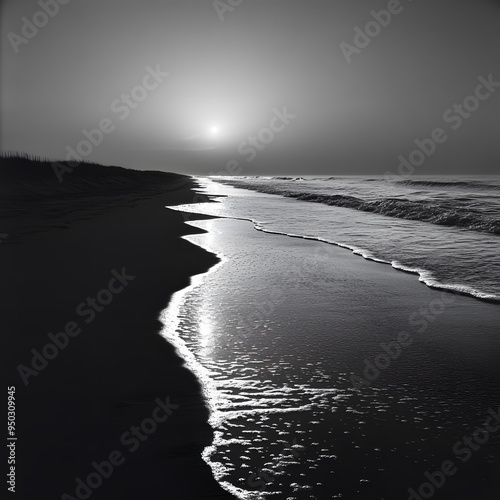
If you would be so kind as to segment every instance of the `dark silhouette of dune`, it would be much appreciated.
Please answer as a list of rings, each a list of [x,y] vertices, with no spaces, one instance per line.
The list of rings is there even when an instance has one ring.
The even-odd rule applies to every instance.
[[[81,162],[77,163],[52,161],[17,155],[15,156],[0,157],[0,178],[2,193],[7,195],[12,194],[28,196],[46,197],[56,194],[63,195],[92,192],[89,190],[107,191],[123,191],[158,190],[157,184],[178,181],[187,177],[182,175],[155,171],[137,171],[114,166],[104,166],[89,162]],[[72,170],[60,173],[62,180],[58,178],[56,172],[65,167]]]
[[[16,241],[24,235],[59,228],[67,228],[70,223],[92,217],[101,211],[136,203],[143,199],[192,184],[189,177],[176,174],[154,171],[138,171],[112,166],[105,166],[84,162],[76,164],[43,160],[18,155],[0,158],[0,232],[10,234],[6,244]],[[54,170],[62,165],[71,166],[72,170],[63,174],[61,183]]]

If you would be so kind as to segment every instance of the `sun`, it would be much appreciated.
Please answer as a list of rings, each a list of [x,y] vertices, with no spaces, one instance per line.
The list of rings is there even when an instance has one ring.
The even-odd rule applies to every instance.
[[[213,137],[214,136],[218,135],[219,131],[220,131],[218,126],[215,125],[210,128],[210,133]]]

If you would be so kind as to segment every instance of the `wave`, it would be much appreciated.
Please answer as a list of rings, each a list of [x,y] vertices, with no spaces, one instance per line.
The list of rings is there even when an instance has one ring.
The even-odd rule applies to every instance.
[[[343,195],[329,195],[312,193],[288,191],[274,186],[260,185],[248,185],[233,181],[227,182],[236,187],[250,189],[269,194],[276,194],[309,202],[322,203],[327,205],[358,210],[401,219],[412,220],[462,229],[488,233],[500,236],[500,220],[485,216],[477,211],[457,206],[446,205],[425,201],[413,201],[402,198],[384,198],[374,201],[367,201],[353,196]]]
[[[475,189],[485,189],[500,190],[500,185],[490,184],[474,181],[442,181],[420,180],[401,180],[396,183],[408,186],[425,187],[435,187],[440,188],[447,187]]]
[[[279,176],[277,177],[273,177],[270,179],[277,180],[281,180],[298,181],[303,181],[307,180],[302,177],[289,177]]]
[[[439,281],[434,275],[434,273],[426,269],[408,267],[396,260],[391,261],[379,258],[369,251],[355,246],[319,237],[310,236],[273,230],[266,228],[263,224],[251,219],[243,218],[240,220],[246,220],[252,222],[256,230],[271,234],[276,234],[301,239],[317,241],[340,247],[346,249],[351,250],[353,254],[360,256],[367,260],[389,265],[397,270],[412,274],[418,275],[420,282],[431,288],[459,295],[467,296],[482,300],[487,302],[500,304],[500,297],[496,295],[485,293],[470,286],[459,284],[446,284]]]
[[[365,249],[352,245],[320,237],[312,236],[270,229],[264,224],[250,218],[236,217],[233,219],[244,220],[251,222],[256,230],[266,233],[271,234],[287,236],[293,238],[316,241],[340,247],[349,250],[355,255],[361,256],[366,260],[388,265],[399,271],[417,275],[420,281],[430,288],[458,295],[468,296],[473,298],[492,303],[500,304],[500,296],[483,292],[468,285],[444,283],[438,280],[432,271],[421,268],[407,266],[396,260],[388,260],[377,257],[371,252]]]
[[[423,201],[413,201],[397,198],[386,198],[368,202],[352,196],[336,195],[317,195],[304,193],[290,196],[300,200],[317,202],[335,206],[344,207],[391,217],[424,222],[440,225],[490,233],[500,235],[500,221],[488,218],[457,207],[447,207]]]

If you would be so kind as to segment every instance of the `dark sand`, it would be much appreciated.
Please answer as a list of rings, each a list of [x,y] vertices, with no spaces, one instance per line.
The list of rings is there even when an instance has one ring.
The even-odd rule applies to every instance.
[[[106,461],[114,450],[120,451],[126,460],[88,496],[93,499],[168,499],[231,498],[216,482],[201,456],[202,449],[212,441],[212,431],[207,422],[208,412],[203,400],[199,383],[159,332],[162,326],[157,318],[174,292],[188,285],[190,276],[203,272],[218,261],[215,256],[179,237],[198,231],[185,224],[183,214],[165,209],[166,204],[188,203],[194,199],[193,182],[187,177],[141,172],[142,182],[124,177],[112,185],[123,170],[109,171],[104,182],[101,169],[83,165],[60,184],[54,184],[50,167],[38,180],[28,171],[20,181],[7,168],[2,170],[1,233],[9,233],[0,246],[2,302],[2,367],[4,386],[15,386],[17,410],[16,488],[17,498],[32,499],[61,498],[65,492],[75,498],[76,478],[84,480],[94,470],[90,463]],[[82,330],[37,376],[30,376],[26,387],[18,371],[18,364],[31,365],[33,348],[39,351],[49,342],[47,334],[61,332],[68,321],[76,321]],[[121,270],[136,277],[88,324],[76,312],[76,306],[108,285],[112,269]],[[134,451],[121,441],[122,434],[152,415],[157,397],[163,399],[180,406]]]

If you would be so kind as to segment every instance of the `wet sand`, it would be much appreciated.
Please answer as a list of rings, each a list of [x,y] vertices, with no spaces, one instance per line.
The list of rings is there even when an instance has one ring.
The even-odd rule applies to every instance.
[[[179,347],[185,343],[199,362],[191,364],[200,377],[210,375],[208,396],[216,409],[214,421],[217,439],[210,458],[221,479],[242,490],[240,494],[276,493],[278,498],[310,499],[349,498],[360,500],[410,498],[409,488],[422,492],[423,499],[432,488],[437,499],[469,498],[488,500],[498,491],[500,437],[498,305],[424,286],[416,276],[357,256],[345,249],[321,242],[256,231],[251,222],[227,219],[215,219],[194,223],[209,232],[188,238],[224,259],[188,291],[178,292],[171,303],[177,305]],[[481,431],[468,447],[468,439],[487,422],[492,425],[488,434]],[[441,478],[441,469],[450,460],[454,474]],[[216,205],[196,205],[192,210],[212,212]],[[429,486],[427,474],[435,473],[435,480],[442,487]]]

